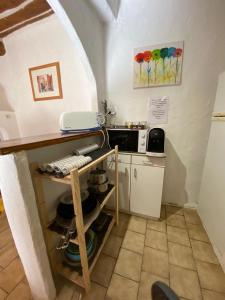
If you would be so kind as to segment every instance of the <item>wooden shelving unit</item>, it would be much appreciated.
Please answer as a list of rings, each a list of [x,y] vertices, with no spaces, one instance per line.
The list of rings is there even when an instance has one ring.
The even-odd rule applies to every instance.
[[[114,224],[119,222],[118,197],[118,148],[116,145],[115,149],[110,150],[88,164],[81,168],[72,170],[69,175],[63,178],[59,178],[46,174],[40,174],[37,170],[39,164],[32,164],[31,168],[38,209],[48,252],[50,262],[53,272],[56,272],[88,291],[90,287],[90,275],[94,267],[108,237]],[[75,221],[77,233],[77,238],[69,240],[79,246],[81,261],[81,273],[63,263],[63,254],[52,246],[52,243],[48,240],[51,234],[48,229],[50,222],[46,205],[46,200],[44,199],[44,195],[42,181],[47,180],[69,185],[71,186],[72,190],[74,209],[76,217],[75,216]],[[107,157],[113,155],[115,160],[115,184],[109,188],[108,192],[91,214],[86,217],[83,217],[81,201],[79,176],[87,172],[91,169],[95,167],[100,163],[104,161]],[[109,199],[115,193],[116,208],[115,213],[112,217],[111,220],[94,256],[89,263],[86,249],[85,234],[94,221],[98,216],[106,204]]]

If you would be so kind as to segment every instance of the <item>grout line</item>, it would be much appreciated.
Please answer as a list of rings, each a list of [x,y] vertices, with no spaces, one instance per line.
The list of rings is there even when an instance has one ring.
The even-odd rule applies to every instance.
[[[138,286],[140,281],[136,281],[133,279],[126,277],[125,276],[115,272],[113,273],[123,278],[131,281],[138,284]],[[113,299],[112,298],[112,300],[113,300]]]
[[[143,252],[142,254],[133,250],[127,248],[123,246],[123,248],[121,245],[121,249],[123,249],[127,251],[131,252],[140,256],[143,256]],[[144,245],[145,247],[145,244]]]
[[[7,299],[9,295],[10,296],[11,293],[15,290],[18,285],[22,282],[25,284],[24,282],[24,278],[26,278],[26,276],[24,276],[23,279],[20,280],[14,287],[10,292],[7,292]],[[28,283],[28,287],[30,288],[29,285]],[[5,291],[3,288],[2,289]]]
[[[140,275],[140,280],[138,284],[137,297],[138,300],[139,295],[141,280],[141,276],[143,268],[143,264],[144,252],[145,245],[147,232],[147,227],[148,221],[146,221],[146,225],[145,230],[144,240],[143,251],[141,264]]]
[[[168,280],[169,284],[169,287],[171,287],[171,283],[170,268],[169,253],[169,247],[168,232],[167,228],[168,226],[166,221],[166,237],[167,241],[168,255],[168,265],[169,271],[168,269],[169,273],[168,271],[169,275],[167,276],[169,276]],[[165,209],[166,211],[166,208]]]
[[[208,289],[204,288],[202,288],[202,290],[210,291],[216,293],[220,294],[221,296],[225,296],[225,293],[216,291],[211,289],[206,288]]]
[[[130,216],[127,224],[127,226],[126,231],[124,235],[121,237],[120,235],[120,238],[122,238],[121,244],[119,248],[118,254],[116,258],[116,261],[114,265],[113,271],[112,271],[108,287],[107,286],[106,291],[104,299],[105,299],[106,296],[111,283],[112,278],[113,274],[118,274],[116,273],[115,273],[115,269],[119,256],[122,246],[126,233],[127,232],[130,219]],[[111,257],[110,254],[109,256]],[[115,236],[117,236],[116,234]],[[114,256],[113,258],[115,258]],[[119,218],[120,220],[120,217]]]
[[[188,229],[187,231],[190,242],[192,254],[194,263],[195,263],[196,271],[197,276],[200,290],[201,296],[202,300],[203,298],[202,289],[201,285],[198,271],[197,266],[196,260],[194,256],[193,248],[191,242],[191,240]],[[186,217],[185,219],[186,224],[187,226]]]

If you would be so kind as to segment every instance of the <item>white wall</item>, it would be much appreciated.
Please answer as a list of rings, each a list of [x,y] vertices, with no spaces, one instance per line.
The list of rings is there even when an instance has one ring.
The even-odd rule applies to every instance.
[[[15,113],[10,111],[0,111],[0,141],[3,140],[14,139],[19,137],[19,134],[18,125]]]
[[[215,248],[225,272],[225,236],[224,232],[225,226],[225,176],[224,159],[223,159],[225,151],[225,141],[224,137],[225,131],[225,122],[219,121],[213,121],[211,127],[209,140],[203,174],[201,187],[200,191],[198,211],[212,243]],[[215,112],[225,112],[225,72],[220,75],[214,109]]]
[[[164,201],[179,204],[195,205],[198,198],[201,177],[210,124],[210,117],[215,96],[217,75],[225,66],[224,52],[225,48],[225,21],[224,17],[225,5],[224,0],[166,0],[131,0],[122,0],[117,20],[110,24],[107,29],[106,71],[108,100],[117,106],[117,123],[121,124],[126,120],[146,120],[146,107],[147,99],[151,96],[159,96],[168,95],[170,99],[169,124],[165,126],[167,138],[166,150],[167,154],[167,163],[164,186]],[[133,65],[132,58],[134,48],[181,40],[185,41],[182,86],[139,89],[134,90],[132,86]]]
[[[49,3],[53,8],[58,15],[62,22],[66,27],[69,32],[69,24],[64,21],[62,12],[60,10],[58,3],[59,2],[76,31],[77,34],[84,48],[91,66],[95,78],[97,90],[97,94],[99,105],[105,98],[105,36],[104,25],[100,17],[92,6],[88,1],[78,0],[74,1],[68,0],[48,0]],[[70,35],[72,39],[72,34],[70,34]]]
[[[73,111],[90,110],[97,105],[97,97],[93,98],[93,95],[87,75],[74,46],[62,26],[57,17],[54,15],[19,30],[5,38],[4,41],[7,51],[5,56],[0,57],[0,85],[1,89],[0,98],[5,99],[10,105],[16,113],[21,135],[26,136],[57,132],[59,129],[58,121],[60,113],[64,111]],[[38,101],[33,101],[33,99],[29,77],[28,68],[49,63],[59,60],[60,64],[63,94],[63,99],[58,100]]]

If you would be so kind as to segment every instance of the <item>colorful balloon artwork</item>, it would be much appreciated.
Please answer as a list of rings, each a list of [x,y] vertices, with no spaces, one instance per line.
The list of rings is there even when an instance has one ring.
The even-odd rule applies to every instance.
[[[165,46],[166,45],[158,45],[154,47],[151,46],[143,48],[135,49],[134,54],[134,88],[151,87],[161,86],[168,85],[177,85],[181,84],[182,63],[183,59],[183,42],[175,42],[173,43],[169,43]]]

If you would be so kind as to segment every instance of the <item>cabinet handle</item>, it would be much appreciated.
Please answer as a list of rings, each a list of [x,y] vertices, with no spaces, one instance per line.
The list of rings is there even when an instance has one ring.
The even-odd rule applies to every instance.
[[[152,166],[153,164],[154,163],[150,162],[143,161],[143,165],[147,165]]]
[[[134,172],[134,177],[137,178],[137,171],[135,167]]]

